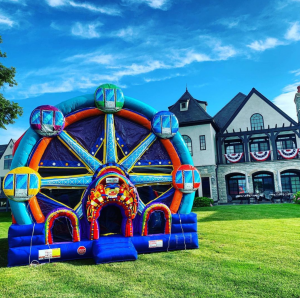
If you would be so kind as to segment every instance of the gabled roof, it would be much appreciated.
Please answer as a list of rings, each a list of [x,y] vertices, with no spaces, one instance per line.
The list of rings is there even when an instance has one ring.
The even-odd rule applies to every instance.
[[[263,100],[285,118],[294,125],[298,126],[298,123],[285,113],[272,102],[264,96],[258,91],[254,88],[252,88],[252,89],[248,95],[246,97],[243,93],[238,93],[224,108],[214,116],[214,119],[219,126],[218,121],[219,121],[222,126],[221,128],[221,132],[224,132],[227,128],[251,97],[254,93],[255,94]],[[225,112],[222,110],[228,106],[229,104],[229,108],[225,109]],[[218,114],[220,113],[221,115]]]
[[[214,116],[214,120],[221,130],[225,126],[229,119],[234,115],[237,110],[241,105],[246,97],[247,96],[240,92],[230,101]]]
[[[6,145],[0,145],[0,159],[1,159],[8,145],[9,144],[4,144]]]
[[[210,123],[210,122],[216,127],[215,122],[214,124],[213,119],[199,104],[203,104],[207,105],[207,102],[198,100],[196,99],[186,90],[185,92],[175,104],[169,107],[169,111],[175,114],[179,122],[180,127],[181,126],[190,125],[194,125],[204,123]],[[187,101],[188,99],[189,101],[188,106],[188,110],[186,111],[180,111],[180,103]]]
[[[3,155],[11,141],[14,143],[15,143],[15,140],[11,139],[7,144],[0,145],[0,159],[1,159]]]

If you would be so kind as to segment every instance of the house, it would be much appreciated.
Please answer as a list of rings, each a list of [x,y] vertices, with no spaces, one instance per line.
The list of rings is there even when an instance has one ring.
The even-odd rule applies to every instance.
[[[4,206],[4,205],[8,207],[6,204],[6,196],[4,195],[2,187],[4,186],[2,184],[4,176],[8,173],[10,168],[13,156],[12,157],[12,152],[15,141],[16,140],[11,139],[8,144],[6,144],[0,145],[0,193],[0,208]]]
[[[210,197],[221,203],[225,203],[244,193],[255,193],[267,196],[271,193],[279,191],[294,193],[300,190],[300,161],[299,157],[300,135],[300,86],[295,96],[295,102],[298,114],[298,123],[254,88],[246,95],[240,92],[232,99],[213,117],[207,113],[207,102],[195,99],[187,90],[174,105],[170,106],[169,110],[177,116],[179,123],[179,129],[193,158],[194,164],[198,169],[202,178],[202,185],[198,191],[198,195]]]

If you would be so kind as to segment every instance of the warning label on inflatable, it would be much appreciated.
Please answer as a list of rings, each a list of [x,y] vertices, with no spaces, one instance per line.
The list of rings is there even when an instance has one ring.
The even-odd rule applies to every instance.
[[[149,248],[152,248],[163,247],[163,240],[153,240],[149,241]]]
[[[39,255],[38,259],[40,260],[49,259],[60,258],[61,256],[61,252],[60,248],[53,248],[55,249],[51,249],[39,250]]]

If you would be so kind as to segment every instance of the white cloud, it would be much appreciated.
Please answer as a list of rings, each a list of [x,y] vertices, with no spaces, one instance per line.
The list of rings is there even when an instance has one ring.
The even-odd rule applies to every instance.
[[[275,47],[283,44],[282,42],[275,38],[267,38],[263,41],[264,40],[257,40],[246,46],[256,51],[264,51],[267,49],[275,48]]]
[[[300,40],[300,27],[299,22],[294,22],[296,23],[293,23],[291,27],[288,30],[285,35],[285,38],[289,40],[298,41]]]
[[[180,68],[190,64],[194,62],[198,62],[211,61],[212,59],[208,56],[206,54],[198,53],[193,50],[188,50],[181,53],[181,51],[173,53],[170,57],[170,61],[174,61],[173,66],[173,67],[178,68]]]
[[[115,61],[119,58],[117,57],[119,56],[110,54],[105,54],[101,52],[95,52],[93,53],[85,54],[81,54],[68,57],[69,58],[64,59],[64,61],[69,62],[76,62],[77,66],[79,64],[87,64],[91,63],[107,65],[112,65],[114,61]]]
[[[184,76],[184,74],[180,73],[175,73],[175,74],[168,76],[159,77],[151,78],[144,78],[144,81],[148,83],[148,82],[152,82],[161,81],[167,80],[175,77]]]
[[[114,56],[109,54],[108,55],[102,54],[104,55],[99,55],[93,56],[89,58],[84,62],[89,63],[93,63],[107,65],[111,65],[115,59],[115,57]]]
[[[1,144],[8,144],[8,143],[11,139],[15,140],[19,139],[21,135],[25,132],[25,129],[21,127],[17,127],[14,124],[6,126],[7,130],[1,129]]]
[[[71,79],[64,81],[62,81],[59,85],[57,82],[36,84],[31,85],[27,93],[30,95],[38,95],[46,93],[51,93],[68,92],[73,90],[74,88],[74,81],[71,77]]]
[[[163,63],[160,61],[151,61],[144,64],[137,64],[135,63],[128,66],[125,66],[124,69],[116,72],[115,73],[116,76],[122,78],[120,77],[127,76],[132,76],[146,73],[151,72],[158,69],[167,68],[167,66]]]
[[[3,14],[0,14],[0,25],[11,27],[13,27],[15,24],[15,22],[8,17]]]
[[[105,6],[99,7],[96,6],[91,4],[85,3],[77,3],[73,1],[69,1],[69,5],[73,6],[71,7],[83,8],[89,10],[93,12],[99,12],[103,14],[114,15],[120,15],[121,13],[119,9],[112,7]]]
[[[288,85],[283,88],[283,92],[293,92],[295,93],[297,89],[297,88],[300,84],[300,82],[296,82],[292,84],[290,84]]]
[[[283,93],[276,97],[273,101],[276,105],[292,118],[297,121],[297,116],[296,107],[294,101],[295,94],[297,91],[297,86],[299,86],[300,85],[300,81],[289,85],[285,86],[283,90]]]
[[[25,1],[21,0],[3,0],[0,2],[7,2],[17,4],[26,5]]]
[[[218,57],[217,58],[216,60],[226,60],[236,55],[237,53],[237,51],[231,46],[223,46],[219,43],[217,43],[214,48],[214,51],[217,52]]]
[[[127,28],[123,28],[117,31],[112,33],[111,36],[113,37],[117,37],[121,38],[125,40],[130,40],[139,36],[140,36],[140,33],[143,28],[141,27],[128,26]]]
[[[295,120],[297,120],[297,116],[296,109],[294,101],[295,91],[292,92],[282,93],[273,100],[274,104],[275,104],[282,110],[292,118]]]
[[[97,29],[98,27],[102,25],[102,24],[98,22],[87,24],[83,24],[79,22],[77,22],[71,29],[72,36],[73,35],[78,36],[82,38],[86,38],[89,39],[94,38],[98,38],[100,37],[100,33]]]
[[[46,0],[47,4],[52,7],[69,6],[77,8],[82,8],[88,10],[92,12],[105,14],[110,15],[120,15],[121,11],[116,7],[110,6],[96,6],[92,4],[84,2],[85,3],[78,3],[73,1],[65,0]]]
[[[295,70],[291,71],[291,73],[295,74],[295,76],[300,76],[300,69]],[[299,0],[299,1],[300,1],[300,0]]]
[[[219,24],[224,26],[230,29],[235,28],[241,29],[246,31],[255,29],[256,28],[252,25],[250,26],[244,22],[248,19],[249,15],[240,15],[242,16],[234,17],[223,18],[216,21],[215,24]]]
[[[46,2],[47,2],[49,6],[54,7],[62,6],[67,4],[68,1],[64,0],[46,0]]]
[[[145,4],[154,9],[156,9],[167,10],[171,5],[171,0],[123,0],[123,2],[130,4]]]

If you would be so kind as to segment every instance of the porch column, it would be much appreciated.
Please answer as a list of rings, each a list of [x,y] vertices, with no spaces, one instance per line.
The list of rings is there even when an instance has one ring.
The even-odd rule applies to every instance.
[[[249,143],[247,134],[244,134],[243,139],[244,148],[245,156],[245,162],[249,162],[250,161],[249,158]]]
[[[217,140],[217,146],[218,160],[219,164],[223,164],[223,160],[222,147],[222,139],[224,138],[218,137]]]
[[[277,178],[279,191],[282,192],[281,176],[281,174],[279,170],[277,172]]]
[[[275,162],[277,159],[277,150],[276,141],[277,133],[275,136],[273,131],[272,133],[271,131],[270,138],[272,149],[272,158]]]
[[[249,178],[247,174],[245,174],[246,186],[246,192],[249,193],[250,192],[249,189],[249,179],[248,181]]]

